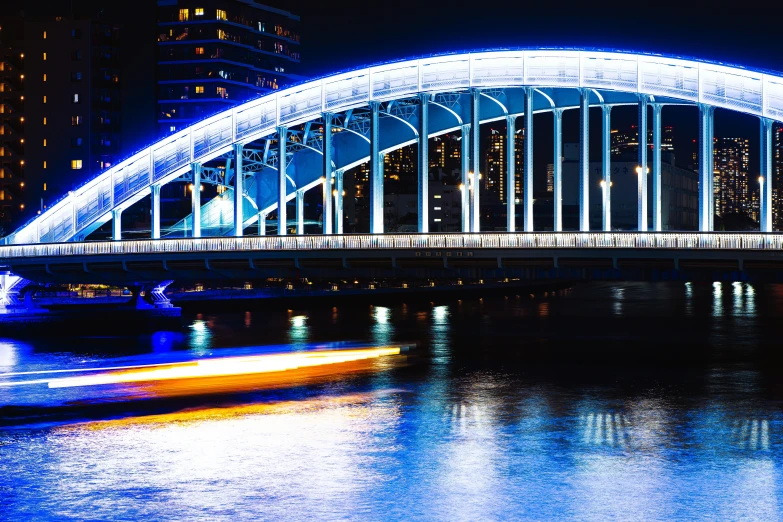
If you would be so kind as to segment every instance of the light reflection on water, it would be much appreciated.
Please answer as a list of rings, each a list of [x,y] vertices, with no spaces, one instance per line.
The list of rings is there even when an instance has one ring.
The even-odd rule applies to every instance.
[[[238,345],[286,343],[296,350],[314,343],[351,339],[383,344],[406,341],[421,343],[408,367],[379,362],[373,374],[337,376],[327,383],[242,398],[240,403],[214,407],[208,402],[188,411],[49,427],[0,428],[0,519],[74,519],[235,520],[282,519],[597,520],[779,519],[782,488],[783,397],[777,363],[757,358],[761,341],[776,346],[783,330],[783,287],[760,287],[749,284],[673,283],[669,285],[598,285],[529,296],[395,304],[283,311],[245,312],[193,318],[182,340],[164,335],[153,338],[147,354],[122,357],[122,361],[165,360],[236,349]],[[0,373],[76,366],[93,357],[38,343],[0,342]],[[0,388],[1,402],[45,402],[44,390]],[[700,346],[709,351],[694,365],[672,365],[672,359]],[[607,347],[618,349],[607,359],[569,364],[571,359]],[[622,360],[622,355],[649,355],[665,352],[655,363]],[[103,355],[104,366],[121,359]]]

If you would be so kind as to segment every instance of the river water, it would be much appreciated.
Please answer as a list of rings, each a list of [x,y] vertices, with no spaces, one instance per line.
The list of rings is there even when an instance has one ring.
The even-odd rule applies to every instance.
[[[136,339],[0,341],[0,384],[39,379],[42,371],[149,364],[254,353],[303,350],[328,343],[354,341],[364,345],[416,344],[410,354],[377,361],[360,371],[340,371],[306,384],[227,395],[211,395],[145,406],[145,397],[114,387],[52,389],[40,384],[0,386],[0,401],[7,415],[0,431],[0,519],[9,520],[515,520],[780,520],[783,488],[783,347],[783,286],[736,283],[615,283],[582,285],[533,294],[512,290],[505,295],[349,303],[225,312],[185,313],[183,331]],[[20,412],[31,412],[23,425],[7,421]]]

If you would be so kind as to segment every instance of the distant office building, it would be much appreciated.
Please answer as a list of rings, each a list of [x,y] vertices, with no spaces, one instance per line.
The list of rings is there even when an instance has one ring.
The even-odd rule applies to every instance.
[[[483,188],[490,196],[492,201],[499,201],[504,204],[506,200],[507,185],[510,181],[514,186],[515,198],[521,198],[521,185],[520,180],[523,167],[522,160],[523,156],[524,136],[521,130],[515,134],[515,174],[514,179],[510,180],[507,172],[508,168],[507,159],[507,138],[505,129],[501,130],[491,129],[487,139],[484,154]]]
[[[772,198],[773,230],[783,230],[783,127],[776,123],[773,128],[773,167],[774,177],[772,187]]]
[[[120,31],[117,25],[103,19],[101,15],[72,17],[67,14],[59,15],[54,8],[51,13],[41,13],[0,22],[4,54],[0,62],[3,122],[2,179],[8,181],[0,193],[5,221],[23,219],[45,210],[58,197],[119,160],[121,152],[121,90]],[[69,14],[71,9],[60,9]]]
[[[611,129],[611,152],[613,157],[622,159],[631,160],[638,154],[638,125],[632,125],[625,129]],[[661,149],[664,152],[674,152],[673,139],[673,126],[662,126]],[[648,130],[648,147],[652,148],[653,138],[652,130]]]
[[[715,214],[722,216],[729,214],[748,214],[750,207],[748,184],[748,176],[749,142],[747,138],[714,138],[714,196]]]
[[[174,132],[197,120],[241,102],[273,91],[300,78],[297,74],[300,62],[300,50],[299,17],[285,10],[247,0],[158,0],[158,122],[161,135]]]
[[[461,133],[448,133],[433,138],[429,140],[429,156],[430,168],[440,168],[447,172],[452,172],[461,168]]]

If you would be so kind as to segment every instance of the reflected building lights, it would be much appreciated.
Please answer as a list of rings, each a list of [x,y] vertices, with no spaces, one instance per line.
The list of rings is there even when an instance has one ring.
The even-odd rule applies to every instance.
[[[291,315],[289,310],[289,323],[288,338],[290,343],[301,349],[309,343],[310,337],[310,332],[307,315]]]
[[[713,282],[713,296],[712,317],[721,317],[723,314],[722,287],[722,282]]]

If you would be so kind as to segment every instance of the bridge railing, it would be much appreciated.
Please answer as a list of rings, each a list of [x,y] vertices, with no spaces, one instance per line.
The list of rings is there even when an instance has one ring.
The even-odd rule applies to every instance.
[[[375,234],[229,237],[55,243],[0,246],[0,260],[37,257],[179,253],[250,251],[268,252],[277,251],[379,250],[434,249],[608,249],[616,248],[643,249],[763,250],[783,250],[783,234],[745,233],[650,232],[646,233],[630,232],[491,233],[471,234],[456,233],[440,234]]]

